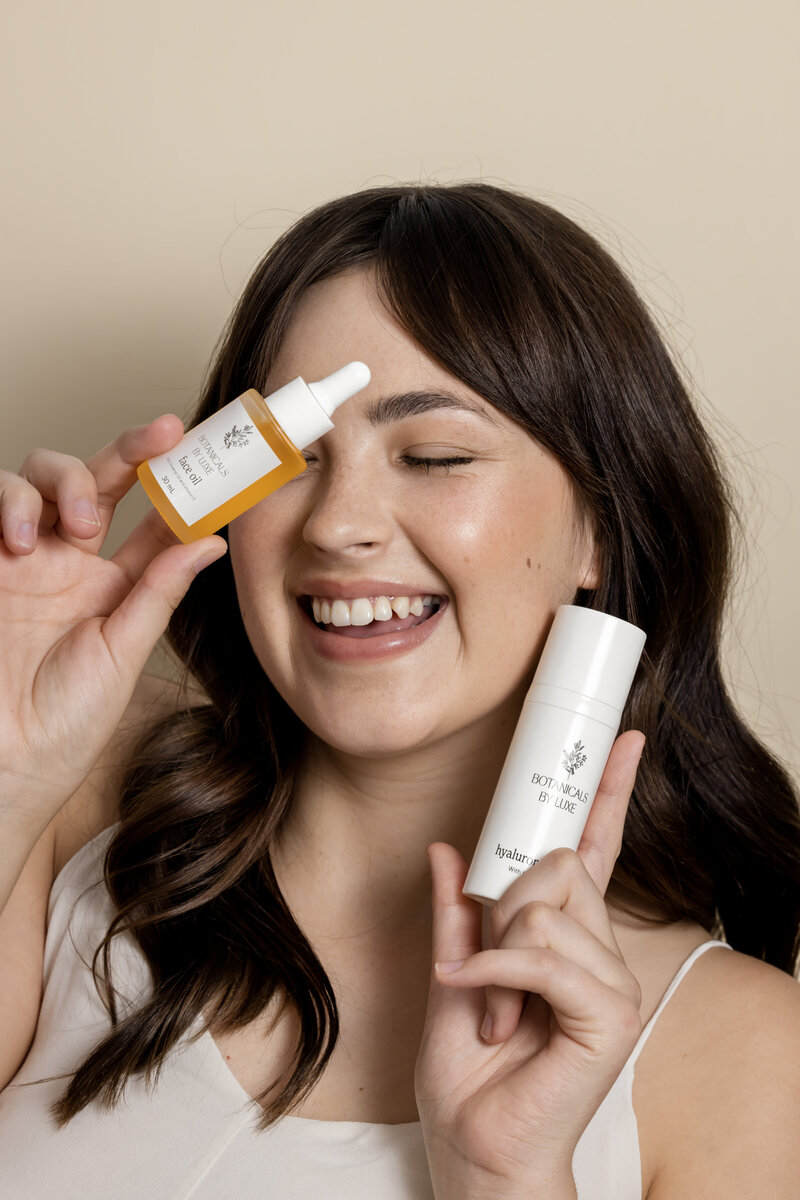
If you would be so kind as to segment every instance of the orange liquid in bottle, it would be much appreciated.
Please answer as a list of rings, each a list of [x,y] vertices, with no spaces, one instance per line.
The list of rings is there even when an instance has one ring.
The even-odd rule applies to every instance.
[[[306,461],[301,453],[288,438],[272,415],[260,394],[253,388],[238,398],[261,435],[281,462],[272,470],[190,525],[185,522],[173,505],[156,479],[148,463],[144,462],[137,468],[137,475],[147,495],[163,519],[182,542],[188,543],[216,532],[288,481],[298,476],[306,467]]]

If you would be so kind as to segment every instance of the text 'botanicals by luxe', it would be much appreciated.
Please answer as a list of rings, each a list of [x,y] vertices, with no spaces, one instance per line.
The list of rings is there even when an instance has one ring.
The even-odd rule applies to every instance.
[[[576,851],[616,734],[645,642],[643,630],[614,616],[575,606],[559,607],[525,700],[462,892],[488,905],[497,901],[515,877],[531,867],[552,850],[563,846]]]

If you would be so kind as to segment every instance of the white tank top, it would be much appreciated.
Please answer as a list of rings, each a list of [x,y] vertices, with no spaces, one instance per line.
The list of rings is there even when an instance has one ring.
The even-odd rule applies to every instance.
[[[117,826],[112,826],[81,849],[62,870],[51,888],[45,951],[43,1002],[34,1041],[24,1063],[0,1096],[0,1195],[6,1200],[259,1200],[375,1200],[433,1200],[419,1122],[394,1125],[284,1117],[264,1134],[252,1128],[259,1111],[230,1071],[209,1032],[191,1044],[189,1037],[200,1030],[201,1018],[169,1055],[156,1087],[148,1090],[143,1079],[130,1079],[119,1107],[106,1111],[96,1100],[58,1131],[48,1109],[67,1086],[67,1078],[21,1085],[75,1069],[109,1029],[109,1019],[91,977],[91,960],[114,912],[103,879],[104,852]],[[695,949],[678,970],[620,1074],[581,1137],[572,1160],[579,1200],[641,1200],[641,1166],[632,1092],[635,1062],[659,1015],[692,964],[708,948],[726,944],[712,939]],[[147,962],[131,936],[124,933],[111,941],[111,978],[120,996],[120,1017],[150,995],[151,979]],[[99,881],[99,885],[81,897],[86,887]]]

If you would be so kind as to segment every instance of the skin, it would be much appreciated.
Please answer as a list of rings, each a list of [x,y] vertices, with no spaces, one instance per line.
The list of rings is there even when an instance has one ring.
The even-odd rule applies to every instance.
[[[372,887],[370,863],[390,845],[402,885],[376,916],[402,919],[430,901],[419,867],[425,847],[437,835],[470,853],[547,630],[558,605],[571,601],[578,586],[595,586],[597,575],[592,546],[577,525],[569,480],[560,465],[527,434],[426,356],[382,306],[369,275],[359,270],[311,287],[293,321],[269,380],[269,391],[297,376],[318,379],[353,358],[369,363],[372,382],[336,412],[335,428],[305,451],[310,464],[303,474],[237,519],[229,528],[230,551],[245,625],[259,660],[277,689],[316,737],[279,856],[282,883],[308,898],[312,891],[358,911],[363,886]],[[450,604],[435,635],[414,651],[363,665],[326,661],[311,647],[294,598],[302,580],[312,575],[344,581],[372,577],[419,584],[449,597]],[[458,409],[443,409],[375,427],[363,415],[370,402],[387,393],[417,389],[444,390],[473,401],[492,422]],[[468,455],[475,460],[447,471],[409,466],[402,458],[406,456]],[[344,853],[351,868],[345,878],[338,867]]]
[[[242,604],[257,653],[313,733],[297,806],[273,858],[284,893],[336,988],[342,1031],[329,1066],[298,1114],[320,1120],[421,1121],[436,1199],[574,1198],[570,1154],[678,967],[709,934],[689,921],[654,927],[628,917],[606,899],[641,747],[641,735],[631,730],[616,741],[577,853],[558,850],[514,881],[483,930],[479,906],[461,896],[464,875],[546,626],[556,606],[596,578],[597,566],[557,465],[514,426],[476,427],[474,417],[431,412],[390,430],[364,421],[365,393],[340,410],[335,431],[309,451],[310,470],[231,526],[231,543]],[[176,699],[164,681],[142,679],[142,665],[197,570],[226,550],[218,537],[179,547],[153,511],[109,560],[98,557],[117,503],[134,484],[136,464],[176,445],[182,422],[168,415],[121,436],[84,463],[51,450],[34,451],[17,474],[0,470],[0,625],[15,629],[2,660],[0,819],[9,856],[23,865],[35,841],[57,871],[91,838],[119,818],[111,760],[124,750],[120,730],[152,719],[154,702],[168,712]],[[700,958],[662,1014],[637,1063],[634,1099],[647,1199],[795,1196],[798,1173],[800,1014],[796,981],[751,956],[714,949]],[[292,588],[310,570],[334,579],[381,575],[449,594],[438,632],[409,655],[347,668],[310,655],[293,607]],[[464,396],[393,324],[363,275],[329,281],[309,294],[269,383],[322,376],[352,357],[370,362],[373,393],[435,383]],[[294,1042],[291,1014],[266,1013],[245,1030],[213,1032],[233,1074],[249,1095],[259,1095],[287,1062]],[[433,446],[475,457],[450,475],[413,473],[405,454],[434,453]],[[8,935],[30,954],[27,926],[17,924],[10,904]],[[29,880],[16,899],[26,917],[32,910]],[[492,1032],[479,1033],[487,1012],[495,1018]]]
[[[427,357],[382,306],[369,273],[358,270],[317,284],[305,296],[269,378],[269,391],[297,376],[320,378],[353,358],[369,363],[372,383],[338,411],[334,430],[307,449],[308,470],[232,523],[228,539],[240,605],[251,643],[268,676],[313,734],[290,819],[272,856],[279,882],[296,916],[339,979],[359,978],[364,962],[405,963],[407,978],[395,982],[396,1000],[411,1009],[426,994],[429,969],[409,940],[451,958],[473,953],[467,1010],[456,990],[462,981],[451,971],[433,981],[415,1083],[437,1195],[459,1188],[514,1195],[538,1176],[552,1195],[572,1195],[571,1148],[639,1035],[640,988],[622,960],[601,896],[613,866],[642,736],[628,733],[616,750],[617,787],[607,790],[603,847],[586,850],[596,881],[578,855],[566,851],[536,877],[561,915],[557,941],[583,965],[569,964],[584,995],[600,987],[597,1018],[612,994],[618,1006],[610,1022],[621,1035],[599,1076],[586,1047],[571,1051],[572,1089],[562,1088],[565,1125],[554,1154],[557,1106],[550,1104],[543,1150],[533,1115],[515,1152],[495,1162],[492,1140],[463,1133],[464,1122],[486,1133],[509,1121],[496,1104],[498,1081],[516,1061],[529,1096],[540,1096],[567,1061],[551,1055],[544,1076],[524,1080],[549,1038],[544,1010],[521,1012],[529,987],[546,993],[544,980],[533,977],[530,955],[515,959],[508,952],[539,944],[542,933],[530,925],[531,879],[517,882],[493,923],[501,960],[481,958],[481,908],[459,891],[539,653],[556,608],[571,601],[578,587],[596,587],[599,568],[592,538],[578,518],[569,481],[561,466],[527,434]],[[449,596],[449,605],[434,635],[412,651],[367,663],[331,662],[312,647],[295,599],[305,578],[319,575],[344,582],[369,577],[395,580]],[[368,420],[367,405],[387,393],[427,389],[467,398],[490,419],[448,407],[379,426]],[[449,471],[435,468],[428,474],[407,459],[460,454],[472,460]],[[444,1062],[461,1059],[471,1083],[450,1078],[442,1091]],[[430,845],[435,892],[433,924],[424,849]],[[506,1082],[500,1108],[519,1107],[519,1093]],[[494,1028],[478,1038],[487,997]],[[468,1011],[470,1034],[454,1046],[452,1031],[461,1027]],[[604,820],[600,802],[594,828]]]

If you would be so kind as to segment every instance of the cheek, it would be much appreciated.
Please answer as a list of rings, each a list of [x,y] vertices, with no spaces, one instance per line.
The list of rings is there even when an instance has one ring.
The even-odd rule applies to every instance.
[[[470,576],[473,582],[492,585],[492,577],[502,586],[527,593],[531,587],[538,590],[543,587],[561,589],[572,558],[574,527],[571,505],[560,489],[553,487],[552,492],[538,487],[534,495],[527,496],[517,488],[499,489],[467,507],[456,508],[452,520],[440,526],[442,543],[449,546],[452,560],[462,565],[461,577]]]
[[[497,492],[477,509],[462,513],[450,528],[449,561],[465,638],[480,652],[510,667],[512,662],[533,661],[557,606],[572,601],[576,588],[573,560],[575,527],[571,499],[555,479],[550,490],[537,487],[534,494],[526,495],[518,488]]]
[[[242,586],[253,581],[265,583],[271,579],[277,582],[282,576],[295,540],[295,534],[290,512],[286,512],[287,506],[276,502],[281,497],[271,495],[229,524],[227,537],[232,566],[238,583]]]
[[[245,628],[257,655],[266,671],[272,665],[273,655],[270,647],[287,644],[286,630],[288,623],[284,582],[287,551],[281,531],[269,517],[268,511],[257,506],[235,520],[228,528],[229,553],[237,591],[238,602]]]

